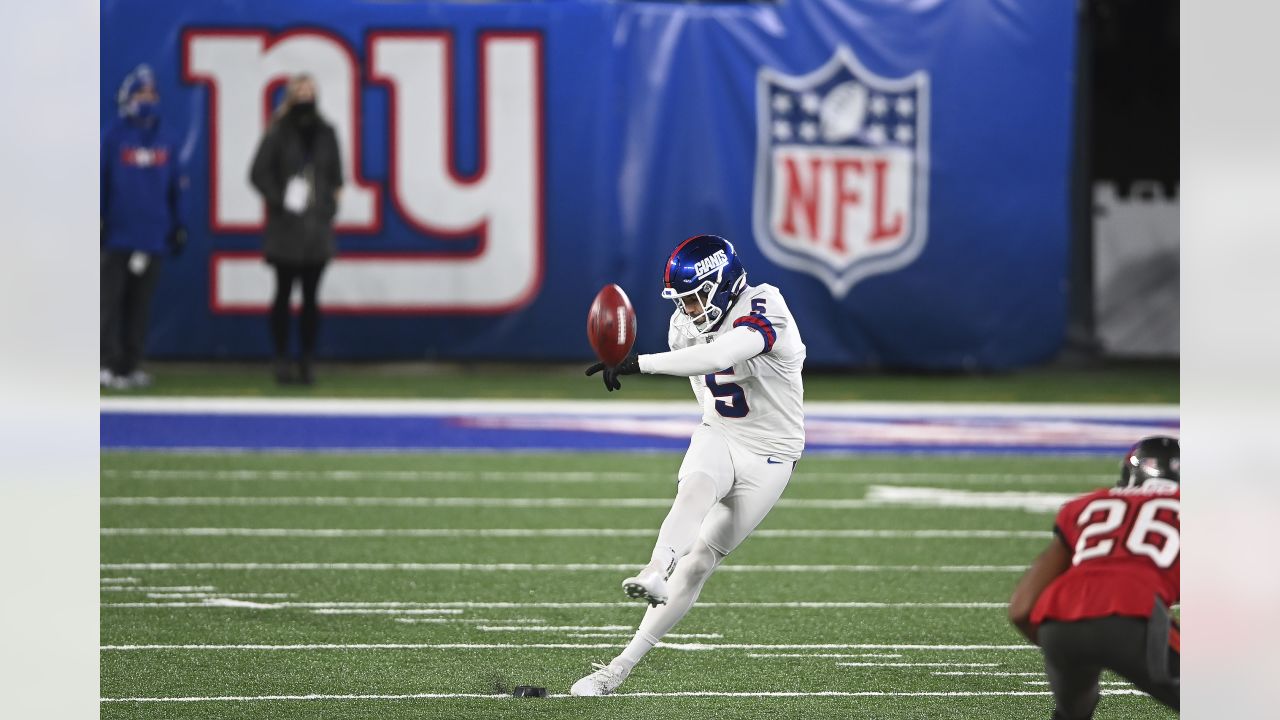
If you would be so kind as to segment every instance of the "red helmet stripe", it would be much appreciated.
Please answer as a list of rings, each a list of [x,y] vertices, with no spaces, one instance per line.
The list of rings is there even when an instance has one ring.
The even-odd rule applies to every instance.
[[[688,244],[694,240],[704,236],[702,233],[688,238],[681,242],[673,251],[667,262],[664,274],[664,283],[668,288],[671,285],[670,276],[671,263],[679,252]]]

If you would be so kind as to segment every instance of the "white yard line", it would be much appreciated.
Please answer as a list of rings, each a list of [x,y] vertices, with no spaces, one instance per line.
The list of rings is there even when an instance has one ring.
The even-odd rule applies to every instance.
[[[105,587],[100,587],[100,592],[207,592],[216,590],[216,586],[109,586]]]
[[[414,612],[413,608],[514,609],[560,609],[605,608],[633,609],[640,606],[634,601],[600,602],[435,602],[367,602],[336,601],[332,602],[284,602],[272,604],[266,607],[286,609],[291,608],[388,608],[375,614],[397,614]],[[692,607],[704,609],[725,608],[772,608],[825,610],[832,609],[894,609],[898,608],[945,609],[1002,609],[1008,606],[1003,602],[908,602],[844,601],[831,602],[809,601],[779,601],[775,602],[698,602]],[[102,603],[101,607],[115,608],[210,607],[204,603],[155,603],[123,602],[119,603]]]
[[[617,643],[313,643],[309,644],[130,644],[100,645],[101,651],[152,651],[175,650],[215,651],[299,651],[322,650],[445,650],[468,649],[610,649],[624,646]],[[932,650],[955,651],[964,650],[1039,651],[1038,647],[1027,644],[1011,645],[978,644],[972,645],[886,644],[812,644],[664,643],[658,645],[669,649],[692,651],[748,650]]]
[[[782,658],[894,658],[901,658],[902,654],[892,653],[748,653],[747,657],[759,659]]]
[[[394,537],[449,538],[530,538],[555,537],[571,538],[628,537],[655,537],[657,529],[577,528],[484,528],[466,529],[432,528],[213,528],[206,527],[148,528],[100,528],[100,534],[106,536],[263,537],[304,538],[371,538]],[[871,539],[1047,539],[1053,534],[1049,531],[1033,530],[847,529],[815,530],[811,529],[765,529],[753,531],[752,538]]]
[[[1015,691],[919,691],[911,692],[877,691],[759,692],[686,691],[674,692],[627,692],[606,696],[614,700],[602,700],[596,702],[614,702],[628,698],[657,697],[791,698],[804,697],[1042,697],[1051,695],[1051,691]],[[472,699],[513,700],[509,694],[429,693],[408,694],[318,694],[296,695],[149,697],[100,697],[101,702],[125,702],[134,703],[157,702],[261,702],[286,701],[389,700]],[[1141,691],[1134,689],[1103,689],[1101,695],[1143,695]],[[571,696],[557,693],[549,696],[558,699]]]
[[[231,593],[209,592],[187,592],[183,593],[149,593],[145,596],[152,599],[169,600],[218,598],[251,599],[280,599],[292,597],[292,593]]]
[[[911,692],[889,691],[856,691],[852,692],[832,691],[804,692],[739,692],[691,691],[662,693],[658,692],[637,692],[616,694],[608,697],[794,697],[991,697],[1014,696],[1048,696],[1053,694],[1049,691],[917,691]],[[1142,691],[1134,690],[1102,690],[1102,695],[1143,695]]]
[[[139,578],[127,577],[119,577],[115,578],[100,578],[100,584],[103,585],[130,584],[139,582]]]
[[[402,609],[380,608],[316,608],[311,611],[316,614],[339,615],[366,615],[389,614],[430,615],[456,615],[465,613],[463,609],[441,608],[406,608]]]
[[[414,617],[396,617],[392,619],[396,622],[408,624],[455,624],[459,623],[464,624],[489,623],[494,621],[491,619],[447,617],[449,618],[433,617],[422,618]]]
[[[1018,509],[1030,512],[1055,512],[1074,496],[1064,493],[1017,492],[980,492],[943,488],[873,485],[868,488],[863,502],[873,505],[877,504],[976,509]]]
[[[942,662],[839,662],[835,665],[847,667],[997,667],[1000,663],[964,663]]]
[[[105,570],[145,570],[154,571],[177,570],[225,570],[234,571],[257,570],[284,571],[465,571],[481,572],[554,572],[631,571],[635,569],[634,564],[616,563],[579,563],[557,564],[521,563],[257,563],[250,562],[230,563],[166,563],[104,563],[100,567]],[[718,572],[782,572],[789,573],[812,572],[906,572],[991,573],[1024,572],[1027,565],[846,565],[824,564],[786,565],[731,565],[718,567]]]
[[[1037,678],[1045,673],[1007,673],[1001,670],[939,670],[930,675],[987,675],[993,678]]]
[[[635,625],[554,626],[544,625],[480,625],[476,629],[489,632],[531,631],[542,632],[553,632],[576,631],[580,632],[593,631],[618,631],[635,632]]]
[[[512,482],[535,483],[657,482],[676,478],[673,472],[572,471],[485,471],[451,470],[257,470],[251,469],[223,470],[139,468],[135,469],[103,469],[101,478],[180,481],[225,481],[292,482],[296,481],[373,482]],[[802,470],[793,477],[792,482],[837,482],[859,484],[882,482],[924,482],[966,484],[994,484],[1109,483],[1115,479],[1111,474],[1016,473],[874,472],[807,472]]]
[[[633,632],[620,633],[618,632],[586,632],[582,633],[566,633],[564,637],[579,639],[608,638],[629,639],[635,636]],[[717,633],[667,633],[664,637],[676,639],[721,639],[724,635]]]
[[[670,498],[593,498],[547,497],[543,498],[465,497],[242,496],[117,496],[101,498],[101,504],[106,506],[313,507],[499,507],[522,508],[668,508],[671,502]],[[1044,512],[1054,511],[1073,496],[1068,494],[1019,492],[1003,493],[980,493],[934,488],[901,488],[874,485],[869,487],[865,499],[840,498],[824,499],[782,499],[776,504],[777,508],[820,510],[883,508],[907,506],[960,507],[978,509],[1014,509]]]
[[[1129,683],[1124,680],[1101,680],[1100,684],[1104,688],[1132,688],[1134,683]],[[1049,680],[1023,680],[1023,685],[1047,685]]]
[[[652,481],[664,478],[674,479],[674,473],[570,471],[561,472],[549,471],[351,470],[211,470],[189,469],[141,469],[119,470],[107,469],[102,471],[102,477],[108,479],[170,480],[282,482],[299,481],[371,482],[517,482],[542,483],[629,482]]]

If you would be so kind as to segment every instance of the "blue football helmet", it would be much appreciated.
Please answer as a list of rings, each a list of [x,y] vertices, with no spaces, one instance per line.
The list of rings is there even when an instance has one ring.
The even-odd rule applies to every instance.
[[[674,325],[686,337],[695,338],[715,330],[724,319],[734,301],[746,286],[746,272],[732,244],[722,237],[703,234],[686,239],[673,251],[666,265],[662,297],[672,300],[683,316]]]
[[[119,112],[122,117],[132,117],[139,115],[139,103],[133,98],[134,94],[146,87],[156,89],[156,82],[154,73],[150,66],[144,63],[137,66],[124,78],[117,94],[117,104]]]

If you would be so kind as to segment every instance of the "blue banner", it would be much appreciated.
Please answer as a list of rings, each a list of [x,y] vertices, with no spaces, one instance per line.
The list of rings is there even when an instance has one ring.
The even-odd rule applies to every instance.
[[[1065,331],[1074,10],[1073,2],[793,0],[777,4],[680,4],[578,0],[476,3],[386,3],[355,0],[168,3],[116,0],[102,4],[102,125],[116,121],[119,82],[139,62],[156,69],[165,129],[185,166],[190,240],[186,254],[165,262],[153,305],[149,352],[160,358],[266,357],[271,351],[266,317],[273,279],[260,257],[263,205],[248,181],[249,165],[288,76],[309,71],[319,86],[319,109],[338,134],[345,180],[337,218],[339,254],[323,276],[320,353],[327,358],[583,360],[592,354],[584,332],[587,306],[600,286],[614,281],[629,292],[639,317],[638,351],[664,350],[671,305],[659,297],[663,264],[680,239],[707,231],[733,240],[754,283],[768,282],[783,290],[815,365],[946,369],[1009,368],[1052,358]]]

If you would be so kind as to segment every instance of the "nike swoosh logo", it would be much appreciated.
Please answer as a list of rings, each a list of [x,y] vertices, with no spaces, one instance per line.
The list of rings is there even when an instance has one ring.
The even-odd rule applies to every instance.
[[[767,459],[767,463],[770,464],[784,464],[783,461],[779,461],[775,460],[771,457],[770,457],[768,458]]]

